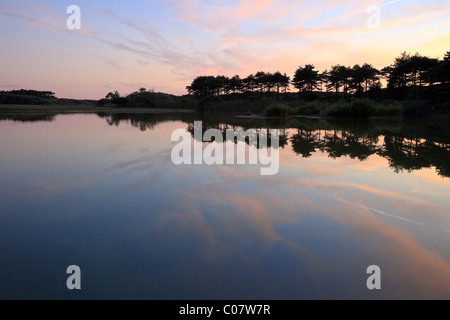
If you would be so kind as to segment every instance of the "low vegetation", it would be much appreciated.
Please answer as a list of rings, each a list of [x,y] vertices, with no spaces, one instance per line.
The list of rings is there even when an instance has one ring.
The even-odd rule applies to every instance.
[[[118,91],[108,93],[105,98],[98,101],[98,106],[104,107],[105,106],[113,106],[123,108],[147,108],[152,109],[156,108],[165,109],[194,109],[195,105],[193,101],[193,97],[183,97],[162,93],[157,93],[152,90],[147,91],[145,88],[141,88],[140,90],[131,94],[122,97]]]
[[[267,117],[286,117],[290,115],[291,109],[289,105],[281,103],[276,103],[278,104],[273,104],[266,108],[265,115]]]
[[[365,118],[376,117],[401,117],[403,108],[400,102],[394,101],[378,102],[365,98],[367,99],[356,99],[352,101],[341,100],[334,103],[325,103],[318,101],[311,102],[294,110],[294,114],[308,116],[333,117]]]
[[[51,103],[56,100],[53,92],[47,91],[26,90],[22,89],[23,90],[4,91],[0,92],[0,104],[9,105],[42,105]]]

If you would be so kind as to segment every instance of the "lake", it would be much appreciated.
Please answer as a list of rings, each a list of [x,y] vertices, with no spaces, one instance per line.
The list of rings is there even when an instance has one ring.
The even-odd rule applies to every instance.
[[[448,123],[432,122],[411,122],[398,120],[346,121],[295,118],[287,120],[208,118],[193,114],[93,114],[0,116],[0,181],[0,299],[231,299],[235,300],[348,299],[450,299],[450,135]],[[203,120],[204,129],[279,129],[279,173],[268,176],[260,175],[261,164],[225,165],[174,165],[170,157],[174,146],[170,135],[180,128],[192,133],[195,120]],[[81,290],[68,290],[66,269],[74,264],[81,269]],[[381,289],[369,290],[370,278],[381,285]],[[380,273],[367,273],[370,266],[379,266]]]

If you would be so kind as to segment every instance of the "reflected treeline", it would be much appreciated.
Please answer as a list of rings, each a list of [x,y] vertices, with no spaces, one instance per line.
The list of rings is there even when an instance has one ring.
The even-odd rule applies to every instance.
[[[105,119],[108,125],[118,127],[122,124],[129,124],[143,131],[149,130],[153,130],[158,124],[171,121],[176,121],[189,122],[194,120],[195,116],[191,113],[150,113],[146,114],[140,113],[97,113],[98,117]]]
[[[25,122],[23,123],[32,122],[51,122],[55,120],[56,116],[56,114],[29,114],[24,113],[20,114],[0,114],[0,121],[3,120],[8,120],[18,122]]]
[[[219,124],[203,123],[201,128],[195,126],[194,123],[189,123],[187,130],[198,142],[210,142],[203,139],[206,131],[213,129],[220,131],[222,134],[222,142],[232,142],[236,144],[240,141],[244,141],[248,144],[258,149],[263,148],[272,147],[272,138],[273,130],[278,128],[258,127],[244,127],[235,125],[220,123]],[[289,138],[286,129],[279,129],[279,147],[284,149],[284,147],[288,145]],[[201,132],[201,137],[195,137],[195,131]],[[261,144],[261,139],[263,139],[267,143]],[[227,131],[232,131],[234,134],[227,134]],[[251,128],[252,132],[246,132]]]
[[[450,177],[450,135],[447,129],[449,125],[448,121],[437,123],[422,124],[396,121],[388,122],[384,121],[376,122],[354,122],[346,123],[315,121],[315,125],[320,127],[310,127],[314,121],[308,120],[308,124],[301,127],[292,135],[291,139],[293,151],[305,158],[311,157],[313,153],[318,151],[325,152],[332,158],[349,157],[353,159],[366,160],[373,155],[378,155],[388,160],[391,168],[396,172],[406,171],[410,172],[424,168],[435,167],[438,174],[444,177]]]
[[[311,158],[315,152],[327,153],[330,157],[335,159],[343,157],[364,161],[374,154],[389,160],[389,166],[398,173],[402,171],[410,172],[424,168],[435,167],[439,175],[450,178],[450,135],[447,129],[450,123],[446,122],[430,123],[426,124],[422,123],[406,122],[398,120],[368,121],[333,121],[321,119],[296,119],[286,120],[285,125],[279,122],[271,126],[266,119],[257,119],[257,121],[244,121],[250,119],[239,119],[226,123],[218,121],[205,121],[202,125],[202,136],[208,129],[216,129],[223,133],[223,141],[227,141],[227,130],[241,130],[256,129],[257,133],[262,129],[269,128],[268,144],[270,148],[270,134],[272,129],[279,129],[280,139],[280,147],[284,148],[290,144],[293,151],[304,158]],[[195,130],[194,123],[190,122],[187,129],[195,139]],[[238,136],[241,140],[249,143],[250,138],[246,136]]]
[[[348,157],[364,161],[374,154],[389,160],[389,166],[397,172],[419,170],[423,168],[435,167],[439,175],[450,178],[450,121],[436,120],[436,122],[415,122],[396,120],[335,120],[298,118],[280,119],[221,117],[202,119],[200,115],[193,113],[127,114],[117,113],[98,113],[97,115],[106,121],[109,125],[118,127],[122,124],[129,124],[141,130],[153,130],[158,124],[173,121],[179,121],[185,123],[189,132],[195,137],[194,126],[195,121],[202,120],[202,136],[208,129],[216,129],[223,133],[223,141],[227,141],[227,130],[241,130],[256,129],[257,134],[268,127],[267,146],[271,146],[271,135],[272,129],[279,129],[280,141],[279,148],[285,148],[290,146],[295,153],[305,158],[311,158],[316,151],[326,153],[332,158]],[[56,114],[0,114],[0,120],[7,120],[25,122],[50,122],[55,120]],[[245,141],[249,144],[253,140],[248,136],[240,137],[239,133],[234,141]],[[258,140],[257,148],[261,147]]]
[[[405,170],[410,172],[416,170],[429,167],[435,167],[439,175],[446,177],[450,177],[450,143],[438,143],[431,140],[416,138],[411,140],[398,136],[386,136],[384,146],[384,148],[378,153],[382,156],[388,159],[392,168],[397,172]]]
[[[271,147],[271,130],[279,129],[280,141],[279,148],[285,148],[290,146],[295,153],[305,158],[311,158],[315,152],[327,153],[332,159],[347,157],[364,161],[374,154],[389,160],[389,165],[395,172],[419,170],[423,168],[435,167],[439,175],[450,178],[450,133],[448,129],[450,122],[441,120],[436,122],[418,123],[399,120],[341,120],[294,118],[289,119],[227,118],[222,117],[203,119],[197,114],[190,113],[182,114],[97,114],[106,120],[108,124],[118,126],[122,123],[127,123],[141,130],[153,130],[157,124],[170,121],[180,121],[186,123],[188,130],[195,139],[195,131],[194,122],[202,120],[202,138],[208,129],[218,129],[223,135],[223,141],[227,141],[227,130],[236,130],[241,129],[245,132],[249,129],[256,129],[255,133],[260,133],[262,129],[268,129],[267,146]],[[239,137],[239,133],[233,142],[245,141],[249,144],[253,140],[248,136]]]
[[[377,153],[377,145],[379,141],[379,136],[359,136],[347,131],[337,130],[319,130],[297,129],[297,133],[292,136],[291,141],[294,152],[305,158],[311,157],[314,152],[318,151],[327,152],[331,158],[338,158],[348,156],[353,159],[358,159],[361,161],[367,160],[372,155]]]

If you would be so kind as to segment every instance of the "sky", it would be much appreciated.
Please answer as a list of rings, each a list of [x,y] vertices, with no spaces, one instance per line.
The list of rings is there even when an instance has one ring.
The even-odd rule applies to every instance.
[[[2,45],[0,52],[0,90],[30,89],[52,91],[60,98],[91,99],[102,99],[108,92],[118,90],[123,96],[142,88],[179,95],[187,94],[186,88],[195,77],[203,75],[247,76],[259,71],[272,72],[279,71],[291,76],[300,65],[312,64],[321,72],[335,64],[348,65],[369,63],[378,68],[391,65],[402,52],[417,53],[435,58],[442,58],[450,48],[450,0],[315,0],[236,0],[226,1],[204,0],[174,1],[112,0],[108,1],[88,0],[8,1],[0,0],[0,37]],[[66,20],[73,21],[72,12],[66,13],[71,4],[80,7],[80,29],[68,29]]]

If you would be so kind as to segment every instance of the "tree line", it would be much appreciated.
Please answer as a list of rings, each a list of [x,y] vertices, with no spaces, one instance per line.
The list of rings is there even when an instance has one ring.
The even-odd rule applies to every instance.
[[[448,86],[450,82],[450,51],[448,51],[442,60],[423,56],[418,53],[412,55],[405,52],[395,59],[393,64],[380,70],[367,63],[361,65],[357,64],[353,66],[335,65],[328,70],[321,72],[311,64],[301,66],[296,70],[292,79],[284,73],[278,71],[274,73],[260,71],[243,78],[237,75],[231,78],[224,76],[200,76],[194,79],[190,86],[185,87],[189,94],[200,97],[216,95],[227,95],[233,93],[262,92],[269,92],[284,93],[289,91],[291,85],[300,92],[330,92],[350,94],[360,94],[368,92],[379,92],[382,88],[382,79],[386,80],[388,89],[400,96],[405,93],[405,88],[413,88],[413,92],[420,88],[437,85],[442,86]]]
[[[48,101],[56,99],[54,92],[49,91],[45,91],[29,90],[22,89],[20,90],[4,91],[0,91],[0,104],[17,104],[32,105],[36,105],[48,103]]]
[[[241,79],[239,75],[229,78],[225,76],[201,76],[196,78],[191,85],[187,87],[188,93],[197,96],[220,95],[233,93],[252,92],[268,92],[275,91],[279,93],[282,92],[287,92],[290,82],[290,77],[285,74],[281,74],[280,72],[268,73],[260,71],[245,78]]]

